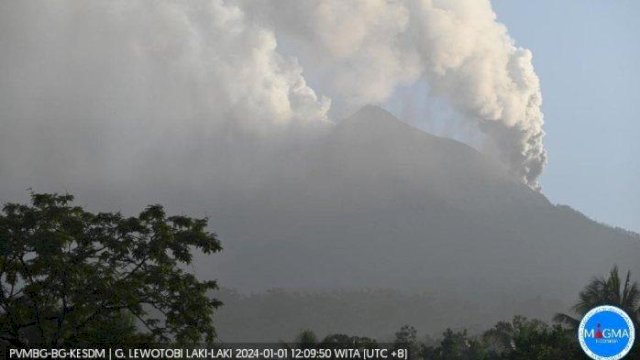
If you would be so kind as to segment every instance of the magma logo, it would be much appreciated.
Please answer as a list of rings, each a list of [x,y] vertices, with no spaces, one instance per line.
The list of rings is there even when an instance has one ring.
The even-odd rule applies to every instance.
[[[585,353],[594,360],[616,360],[621,359],[630,351],[634,341],[635,335],[635,330],[632,322],[629,316],[622,310],[613,306],[600,306],[593,309],[586,314],[580,323],[578,334],[580,344]]]

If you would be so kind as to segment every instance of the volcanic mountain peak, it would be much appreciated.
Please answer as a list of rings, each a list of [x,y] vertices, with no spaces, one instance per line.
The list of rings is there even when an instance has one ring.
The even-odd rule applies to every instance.
[[[356,112],[347,118],[339,122],[334,132],[339,134],[346,133],[354,136],[356,140],[360,139],[383,138],[387,141],[399,138],[407,141],[406,137],[422,137],[424,141],[451,142],[452,140],[435,136],[412,126],[400,120],[386,110],[377,106],[371,105],[366,105]]]
[[[494,161],[468,146],[453,140],[437,137],[403,123],[382,109],[368,106],[340,123],[321,141],[291,161],[283,161],[283,168],[294,170],[276,172],[275,179],[244,198],[249,201],[234,203],[219,210],[217,228],[229,241],[225,243],[225,255],[219,269],[210,272],[223,275],[219,280],[228,287],[256,290],[275,288],[333,289],[388,288],[423,291],[439,301],[440,312],[458,314],[465,321],[492,322],[518,313],[544,318],[553,314],[544,304],[559,300],[569,305],[590,275],[607,272],[613,264],[636,271],[640,247],[639,236],[593,222],[578,212],[551,204],[546,198],[510,176]],[[450,301],[470,297],[478,304],[483,304],[482,311]],[[424,323],[437,324],[438,319],[425,317]],[[230,316],[229,324],[247,323]],[[487,304],[496,304],[494,299],[502,300],[490,310]],[[322,316],[331,319],[336,314],[326,313]],[[244,308],[237,308],[237,314],[245,314]],[[563,306],[553,306],[554,312]],[[296,315],[290,321],[299,321]]]
[[[313,174],[318,177],[331,176],[323,184],[346,180],[356,182],[359,189],[368,189],[375,194],[402,193],[428,193],[434,198],[471,209],[493,208],[496,202],[518,202],[529,205],[549,206],[548,200],[542,195],[533,191],[509,174],[505,167],[497,161],[458,141],[432,135],[399,120],[387,111],[375,106],[365,106],[348,118],[340,122],[321,145],[313,150],[314,154],[312,162],[319,171]]]

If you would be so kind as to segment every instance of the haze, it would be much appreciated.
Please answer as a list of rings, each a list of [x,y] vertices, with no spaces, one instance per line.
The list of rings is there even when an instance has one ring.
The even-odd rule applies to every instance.
[[[638,234],[595,222],[567,206],[559,206],[547,198],[542,175],[547,162],[540,78],[534,68],[536,54],[512,36],[488,1],[333,1],[221,1],[157,2],[145,1],[39,2],[27,0],[0,2],[0,201],[25,200],[29,188],[39,192],[70,192],[91,209],[135,211],[149,203],[164,203],[169,211],[209,217],[211,226],[221,237],[226,251],[214,260],[199,258],[193,269],[202,277],[217,277],[224,287],[246,293],[274,288],[321,291],[379,289],[402,292],[392,305],[398,308],[409,292],[427,292],[438,308],[461,314],[457,325],[470,326],[522,312],[546,318],[570,302],[585,280],[615,264],[637,270]],[[232,326],[257,307],[255,303],[238,301],[220,314],[227,339],[254,339],[257,335]],[[553,134],[556,144],[580,137],[579,126]],[[451,300],[472,293],[480,313]],[[261,333],[288,337],[294,328],[281,328],[281,333],[262,329]],[[445,326],[434,318],[423,317],[419,325]],[[367,334],[366,321],[359,320],[351,330]],[[554,194],[562,194],[555,179]],[[429,135],[427,129],[449,138]],[[567,121],[555,116],[549,122]]]

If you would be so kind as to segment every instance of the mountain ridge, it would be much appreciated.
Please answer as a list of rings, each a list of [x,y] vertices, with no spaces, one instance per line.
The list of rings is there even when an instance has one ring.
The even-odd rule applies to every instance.
[[[304,152],[283,160],[289,170],[279,173],[265,185],[257,188],[232,208],[220,209],[214,225],[219,233],[224,235],[225,252],[217,265],[198,264],[204,274],[220,274],[220,284],[241,291],[263,291],[271,288],[319,290],[376,288],[403,291],[424,291],[441,300],[442,311],[464,312],[475,321],[506,319],[514,315],[491,305],[497,299],[504,303],[530,304],[526,314],[547,318],[552,315],[545,303],[571,304],[584,284],[594,275],[605,273],[615,264],[635,272],[639,270],[636,260],[640,254],[640,238],[632,232],[622,231],[597,223],[575,210],[553,204],[542,194],[517,181],[500,166],[469,146],[431,135],[403,123],[382,110],[366,108],[338,125]],[[488,313],[483,319],[474,309],[446,308],[446,299],[463,299],[469,296]]]

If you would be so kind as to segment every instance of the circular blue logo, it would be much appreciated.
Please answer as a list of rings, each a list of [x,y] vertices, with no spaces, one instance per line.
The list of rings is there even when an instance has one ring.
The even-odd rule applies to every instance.
[[[578,334],[580,344],[584,352],[593,359],[598,360],[617,360],[623,358],[631,349],[633,345],[635,336],[635,330],[631,319],[624,311],[617,307],[611,306],[600,306],[593,309],[586,314],[580,322]]]

